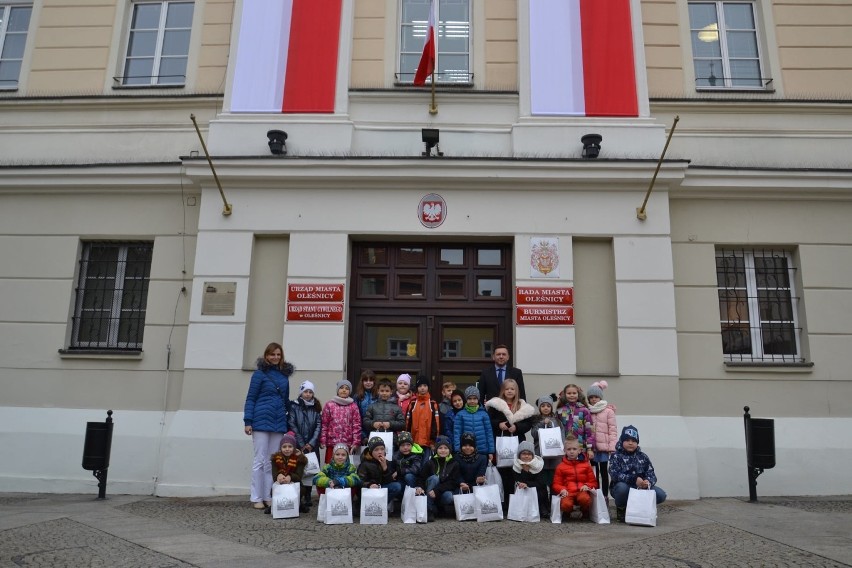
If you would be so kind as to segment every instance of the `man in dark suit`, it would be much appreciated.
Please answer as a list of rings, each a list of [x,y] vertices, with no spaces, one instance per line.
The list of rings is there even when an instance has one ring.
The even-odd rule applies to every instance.
[[[508,366],[508,361],[510,357],[508,348],[505,344],[500,344],[492,351],[492,358],[494,365],[488,367],[481,372],[479,380],[479,387],[483,394],[483,402],[488,399],[495,397],[499,395],[501,385],[504,380],[509,378],[513,379],[518,383],[519,397],[526,400],[526,396],[522,371],[518,368]]]

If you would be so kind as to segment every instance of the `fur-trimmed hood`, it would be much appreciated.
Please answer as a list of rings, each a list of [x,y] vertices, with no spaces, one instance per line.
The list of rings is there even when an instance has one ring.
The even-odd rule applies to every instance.
[[[284,361],[282,366],[280,370],[282,374],[288,377],[292,376],[295,371],[294,365],[288,362]],[[265,371],[274,367],[268,363],[263,357],[257,359],[256,366],[258,370]]]
[[[492,408],[500,412],[506,416],[507,420],[511,425],[534,416],[538,413],[534,407],[522,399],[520,401],[520,408],[513,414],[510,409],[507,402],[497,396],[488,400],[485,404],[486,408]]]

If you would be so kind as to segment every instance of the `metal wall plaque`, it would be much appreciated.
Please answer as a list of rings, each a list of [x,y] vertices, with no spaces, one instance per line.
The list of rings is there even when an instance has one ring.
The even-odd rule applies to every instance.
[[[201,315],[224,316],[232,316],[235,314],[236,292],[237,282],[204,282],[202,298]]]

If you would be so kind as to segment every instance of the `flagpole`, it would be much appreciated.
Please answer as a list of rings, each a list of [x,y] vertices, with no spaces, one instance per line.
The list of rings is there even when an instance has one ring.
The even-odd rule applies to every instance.
[[[439,112],[436,103],[436,85],[435,72],[433,67],[433,69],[431,77],[432,81],[431,90],[431,102],[429,112],[431,115],[435,115]]]

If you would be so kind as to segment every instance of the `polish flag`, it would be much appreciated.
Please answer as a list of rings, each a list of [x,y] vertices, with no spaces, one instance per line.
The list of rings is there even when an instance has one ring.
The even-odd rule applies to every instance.
[[[431,0],[429,10],[429,15],[428,26],[423,51],[414,79],[413,84],[420,86],[424,85],[427,78],[434,72],[436,55],[435,25],[437,20],[436,16],[437,0]]]
[[[638,116],[638,108],[630,0],[530,0],[530,78],[531,110],[533,115],[600,116]]]
[[[341,22],[342,0],[245,0],[242,4],[234,77],[229,104],[231,112],[280,113],[334,113]]]

